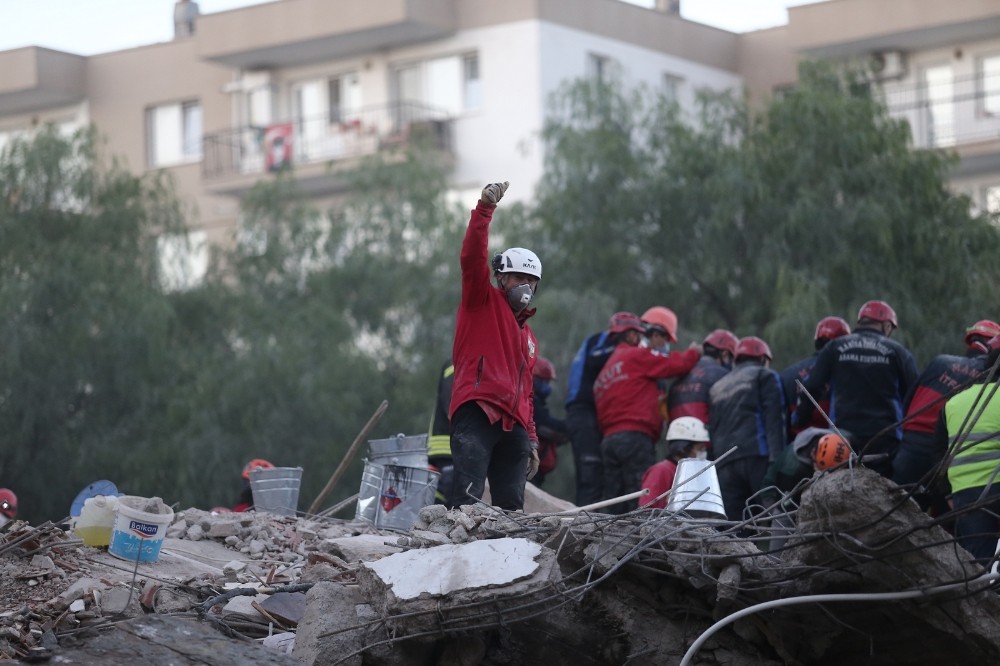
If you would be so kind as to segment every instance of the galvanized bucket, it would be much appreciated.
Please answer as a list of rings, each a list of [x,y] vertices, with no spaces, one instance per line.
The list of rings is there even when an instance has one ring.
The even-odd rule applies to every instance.
[[[439,474],[426,468],[412,467],[396,465],[384,465],[383,470],[381,487],[377,504],[374,523],[376,527],[404,530],[410,530],[418,520],[420,509],[434,503],[434,497]]]
[[[711,461],[695,459],[682,459],[678,464],[672,488],[668,498],[667,511],[681,512],[698,517],[725,518],[726,516],[716,469]]]
[[[384,465],[396,465],[414,467],[426,467],[428,463],[427,450],[427,434],[408,436],[399,434],[394,437],[377,440],[369,440],[370,455],[369,460],[375,464]]]
[[[255,511],[260,512],[265,511],[286,516],[296,516],[302,472],[302,467],[276,467],[274,468],[258,468],[250,471],[250,481]]]

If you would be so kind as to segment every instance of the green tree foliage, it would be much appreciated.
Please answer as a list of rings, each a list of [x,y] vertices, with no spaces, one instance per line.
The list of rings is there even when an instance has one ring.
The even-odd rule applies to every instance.
[[[893,303],[901,319],[900,339],[925,363],[934,354],[958,349],[964,326],[979,318],[999,315],[994,289],[1000,267],[992,258],[1000,245],[997,230],[986,217],[970,215],[968,200],[949,191],[946,182],[955,157],[937,150],[913,150],[908,126],[892,118],[861,72],[806,63],[797,87],[782,92],[763,109],[753,109],[737,96],[702,94],[695,114],[686,116],[675,106],[645,90],[624,91],[620,85],[580,81],[566,86],[554,100],[554,115],[543,132],[550,151],[537,211],[545,235],[541,251],[551,278],[581,291],[608,294],[620,309],[643,310],[654,303],[670,306],[680,315],[682,331],[693,339],[718,326],[769,339],[781,365],[810,352],[812,328],[820,317],[833,313],[853,321],[859,304],[873,297]],[[592,327],[603,326],[608,314],[582,304],[581,310],[593,313]]]
[[[41,131],[33,141],[16,141],[5,149],[0,164],[0,382],[0,482],[18,491],[25,516],[57,519],[67,514],[76,490],[118,468],[121,460],[134,460],[134,443],[146,436],[146,426],[162,405],[159,387],[171,384],[168,341],[176,324],[170,303],[158,288],[153,232],[169,232],[181,225],[180,209],[162,180],[136,178],[115,163],[103,165],[93,133],[81,131],[67,141],[51,128]]]

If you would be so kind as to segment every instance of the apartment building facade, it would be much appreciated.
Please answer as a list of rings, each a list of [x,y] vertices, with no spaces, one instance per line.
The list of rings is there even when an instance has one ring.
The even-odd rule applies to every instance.
[[[618,71],[629,84],[641,82],[675,96],[683,107],[692,105],[696,89],[748,88],[758,99],[795,82],[797,61],[804,58],[875,58],[882,63],[879,78],[892,114],[909,119],[916,146],[954,149],[963,157],[953,182],[981,207],[1000,211],[1000,5],[994,0],[955,0],[945,5],[933,0],[833,0],[791,8],[786,26],[740,35],[684,20],[676,2],[657,2],[649,9],[616,0],[397,0],[283,0],[197,17],[189,0],[179,0],[176,38],[168,42],[86,57],[34,47],[0,52],[0,147],[13,136],[50,121],[67,132],[91,122],[107,137],[108,148],[137,172],[167,168],[175,178],[181,195],[195,210],[196,243],[229,242],[239,226],[239,201],[254,183],[290,165],[309,194],[320,201],[338,196],[345,186],[339,172],[362,156],[424,135],[451,158],[455,195],[472,201],[483,182],[509,178],[512,198],[530,200],[545,165],[540,136],[549,97],[564,81]]]

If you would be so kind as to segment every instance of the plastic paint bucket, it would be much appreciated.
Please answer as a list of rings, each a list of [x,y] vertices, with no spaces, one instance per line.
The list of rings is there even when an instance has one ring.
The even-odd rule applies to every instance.
[[[153,499],[131,496],[118,497],[114,523],[110,536],[109,553],[124,560],[146,562],[155,562],[158,558],[166,531],[173,520],[173,511],[158,498]],[[154,508],[159,512],[150,512]]]
[[[276,467],[267,469],[256,468],[250,472],[250,482],[253,498],[254,510],[259,512],[264,511],[286,516],[296,516],[302,471],[302,467]]]
[[[678,464],[672,489],[668,497],[667,511],[682,512],[699,517],[726,517],[716,469],[711,461],[694,459],[681,459]]]

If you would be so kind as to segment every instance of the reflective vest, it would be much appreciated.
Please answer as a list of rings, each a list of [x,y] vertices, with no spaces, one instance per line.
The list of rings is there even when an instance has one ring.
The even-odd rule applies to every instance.
[[[428,445],[428,458],[451,457],[452,453],[450,439],[450,424],[448,418],[448,408],[451,397],[454,374],[454,365],[449,361],[445,366],[439,381],[437,403],[429,430]]]
[[[991,481],[1000,483],[1000,474],[996,471],[1000,463],[1000,395],[996,395],[986,405],[971,431],[958,448],[958,452],[949,464],[948,477],[953,492],[967,489],[984,487]],[[971,411],[977,412],[996,385],[996,383],[984,385],[978,384],[964,390],[947,401],[944,410],[949,441],[953,441]],[[982,397],[977,405],[973,405],[982,392]]]

